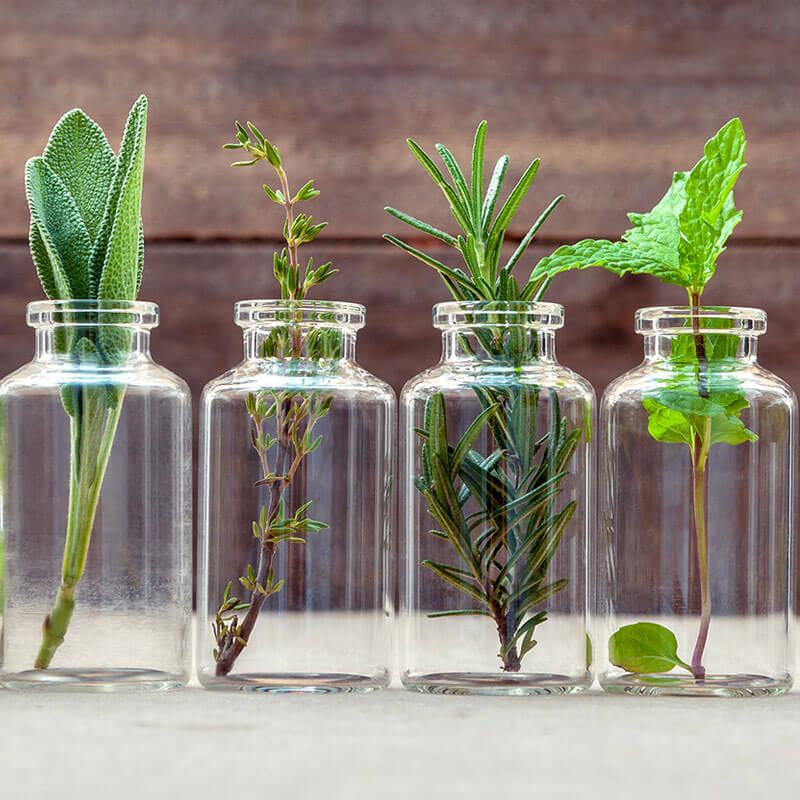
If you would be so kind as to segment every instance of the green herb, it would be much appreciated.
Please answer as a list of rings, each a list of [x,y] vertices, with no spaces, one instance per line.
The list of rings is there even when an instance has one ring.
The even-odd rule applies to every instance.
[[[618,242],[587,240],[561,247],[538,263],[532,274],[544,281],[565,270],[601,266],[621,276],[628,273],[653,275],[663,281],[683,287],[687,291],[690,307],[686,317],[693,333],[676,337],[670,358],[670,368],[660,388],[644,398],[644,406],[649,415],[648,431],[655,440],[688,446],[692,465],[693,507],[701,596],[701,620],[690,670],[698,680],[705,676],[703,658],[711,617],[707,522],[707,468],[709,452],[714,444],[738,445],[758,438],[739,418],[749,404],[739,385],[728,377],[735,340],[730,335],[701,333],[700,300],[706,285],[715,273],[717,260],[743,214],[734,205],[733,188],[744,167],[745,137],[740,119],[733,119],[705,144],[704,155],[691,171],[675,173],[670,189],[649,214],[628,214],[632,226]],[[638,672],[628,665],[637,661],[627,658],[625,667]]]
[[[551,563],[575,509],[574,500],[558,505],[563,483],[582,431],[569,429],[567,418],[561,416],[557,393],[514,380],[504,388],[473,385],[482,409],[455,444],[449,442],[444,395],[436,392],[426,402],[423,427],[416,432],[421,439],[421,474],[414,480],[439,528],[428,533],[451,544],[453,564],[423,560],[422,565],[472,601],[471,607],[435,612],[430,617],[473,615],[490,617],[497,630],[503,671],[519,672],[523,657],[536,645],[535,630],[548,618],[544,603],[568,584],[567,578],[548,578]],[[435,145],[450,181],[416,142],[408,140],[409,148],[444,195],[461,233],[453,236],[394,208],[386,208],[387,213],[456,250],[464,266],[452,267],[391,235],[384,238],[437,271],[455,299],[487,301],[486,309],[509,302],[539,300],[549,281],[530,278],[521,289],[513,273],[543,222],[563,198],[557,196],[535,221],[507,260],[500,258],[507,231],[538,171],[539,159],[532,161],[495,214],[510,158],[501,156],[484,193],[483,169],[486,123],[481,121],[474,138],[470,183],[452,154],[444,145]],[[508,365],[519,375],[524,364],[537,357],[536,346],[520,328],[475,328],[478,345],[494,363]],[[537,410],[542,393],[551,402],[552,420],[549,430],[537,430]],[[494,446],[483,454],[474,445],[487,432]]]
[[[633,673],[653,673],[668,672],[677,666],[692,672],[692,667],[678,657],[678,643],[674,633],[665,627],[654,623],[642,622],[623,626],[609,638],[609,658],[613,664]]]
[[[292,486],[307,457],[321,446],[322,436],[315,434],[315,425],[329,413],[332,401],[330,396],[314,396],[307,392],[264,390],[247,395],[246,409],[251,425],[251,446],[258,456],[261,475],[255,486],[267,488],[267,498],[249,532],[260,542],[257,566],[248,564],[237,582],[249,597],[241,601],[233,592],[234,581],[228,582],[212,626],[216,644],[214,655],[217,676],[229,675],[239,656],[248,644],[265,601],[283,589],[286,580],[275,578],[273,562],[280,545],[305,544],[308,535],[327,529],[327,524],[309,517],[310,501],[303,502],[292,511],[288,510]],[[299,359],[335,359],[341,357],[341,334],[333,328],[321,327],[305,332],[300,325],[302,315],[299,304],[313,287],[326,281],[337,272],[328,261],[316,267],[311,257],[302,266],[299,254],[299,247],[314,240],[328,223],[314,223],[312,216],[296,212],[296,206],[319,195],[310,180],[292,195],[279,150],[249,121],[246,128],[236,122],[236,142],[224,145],[225,149],[244,149],[250,157],[232,166],[251,166],[265,161],[274,168],[278,179],[278,187],[262,186],[270,200],[282,207],[285,218],[282,235],[287,245],[274,255],[273,272],[284,300],[299,302],[296,310],[289,302],[285,325],[274,328],[260,345],[260,358]]]
[[[134,301],[141,282],[144,250],[141,217],[141,198],[148,100],[142,95],[130,110],[118,157],[111,149],[101,128],[79,108],[69,112],[56,124],[43,155],[29,160],[26,166],[26,191],[31,215],[30,236],[31,255],[46,296],[55,300]],[[62,402],[71,422],[70,495],[61,583],[54,606],[44,622],[42,643],[34,667],[46,669],[66,635],[75,606],[77,586],[83,574],[102,485],[124,400],[124,386],[68,384],[62,388]],[[130,336],[103,324],[72,327],[58,332],[58,349],[89,368],[119,363],[130,349]]]

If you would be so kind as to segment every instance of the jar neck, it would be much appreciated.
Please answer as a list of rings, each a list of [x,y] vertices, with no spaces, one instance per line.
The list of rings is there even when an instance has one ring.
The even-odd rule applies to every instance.
[[[733,360],[753,364],[757,359],[757,337],[752,335],[739,335],[730,333],[680,334],[665,334],[649,334],[644,337],[644,356],[646,362],[673,361],[684,359],[694,360],[700,357],[710,361]]]
[[[92,362],[91,353],[95,351],[101,354],[97,359],[97,365],[118,366],[127,363],[151,360],[150,345],[150,330],[134,326],[113,326],[118,343],[113,360],[109,362],[104,362],[101,326],[48,325],[35,328],[35,353],[34,357],[36,361],[58,361],[64,363],[76,363],[86,364]],[[87,340],[90,345],[80,345],[81,340]]]
[[[344,327],[302,326],[276,326],[253,327],[245,328],[243,336],[244,354],[245,360],[264,359],[326,361],[355,361],[356,353],[356,331]]]
[[[442,336],[442,361],[449,363],[482,363],[513,367],[535,362],[556,363],[555,340],[555,331],[512,325],[475,328],[463,327],[444,330]]]

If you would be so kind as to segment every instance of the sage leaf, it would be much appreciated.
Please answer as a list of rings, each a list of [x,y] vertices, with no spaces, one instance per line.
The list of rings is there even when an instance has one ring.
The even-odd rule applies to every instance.
[[[609,638],[609,659],[612,664],[632,673],[657,673],[668,672],[677,667],[692,671],[688,665],[678,657],[678,643],[674,633],[664,626],[648,622],[640,622],[621,627]]]
[[[101,225],[107,199],[116,168],[117,159],[100,126],[80,109],[74,109],[63,116],[55,126],[43,154],[43,158],[51,169],[58,175],[75,201],[90,237],[94,240]]]
[[[42,244],[49,263],[49,272],[44,263],[43,253],[39,249],[35,257],[37,270],[42,270],[46,276],[42,287],[53,292],[60,299],[84,298],[88,296],[86,265],[93,246],[77,205],[63,182],[40,156],[29,160],[26,166],[26,190],[32,223],[38,229],[34,244],[38,249]]]
[[[101,224],[96,237],[89,264],[90,282],[93,297],[100,298],[100,287],[112,247],[112,233],[116,227],[118,240],[115,247],[114,263],[118,264],[131,248],[130,238],[138,239],[137,227],[125,231],[120,220],[119,209],[122,192],[127,183],[129,193],[133,190],[136,177],[142,169],[142,164],[135,165],[136,161],[142,162],[144,157],[144,142],[147,112],[147,99],[141,95],[132,107],[126,122],[115,172],[108,194]],[[119,279],[119,289],[123,290],[131,281],[114,273],[113,267],[111,273],[106,279],[106,292],[102,299],[129,299],[130,292],[116,297],[109,291]],[[134,271],[138,262],[138,243],[136,244],[136,254],[128,265],[116,268]],[[129,196],[126,206],[135,205],[136,201]],[[133,180],[127,180],[133,169]],[[131,222],[127,211],[125,222]],[[141,180],[139,176],[139,192],[141,192]],[[140,221],[137,215],[136,227]]]
[[[143,96],[134,104],[126,128],[118,166],[118,176],[123,173],[118,199],[114,210],[108,244],[98,288],[98,299],[135,300],[139,272],[141,198],[145,150],[147,102]]]

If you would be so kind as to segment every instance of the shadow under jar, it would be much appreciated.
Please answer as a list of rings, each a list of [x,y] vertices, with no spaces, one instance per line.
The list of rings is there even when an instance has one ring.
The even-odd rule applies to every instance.
[[[641,308],[636,314],[636,330],[644,336],[645,362],[610,384],[601,402],[600,522],[597,534],[597,578],[602,666],[599,680],[606,691],[644,694],[748,696],[783,693],[791,687],[788,629],[790,551],[794,520],[794,471],[797,404],[791,387],[756,362],[757,337],[766,331],[766,314],[759,309],[714,307]]]
[[[364,324],[364,306],[342,302],[262,300],[236,303],[235,320],[244,330],[244,361],[206,386],[201,413],[201,462],[198,667],[200,681],[206,688],[285,692],[367,691],[384,687],[389,683],[390,611],[386,587],[390,536],[395,398],[391,388],[360,367],[355,360],[356,333]]]
[[[402,484],[401,623],[402,627],[401,678],[406,688],[423,692],[494,694],[560,694],[588,689],[592,681],[587,630],[587,529],[591,513],[591,435],[595,396],[588,382],[555,360],[555,331],[563,325],[563,308],[557,304],[524,302],[447,302],[434,307],[434,325],[443,332],[443,354],[439,363],[408,382],[401,398],[403,439]]]
[[[0,382],[0,481],[4,562],[0,594],[3,598],[0,684],[16,689],[108,691],[166,689],[182,686],[188,679],[191,617],[191,399],[186,383],[151,360],[149,346],[151,329],[158,324],[158,306],[141,301],[39,301],[28,305],[28,324],[36,329],[35,358]]]

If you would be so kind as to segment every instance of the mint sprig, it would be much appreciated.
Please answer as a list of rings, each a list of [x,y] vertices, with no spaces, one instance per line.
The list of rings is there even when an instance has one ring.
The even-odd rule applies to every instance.
[[[705,676],[703,657],[711,619],[707,518],[707,466],[711,447],[717,444],[738,445],[758,439],[739,418],[750,403],[733,376],[736,339],[727,333],[707,334],[701,329],[712,326],[700,316],[700,302],[704,289],[715,273],[717,261],[743,213],[735,207],[733,189],[743,169],[746,140],[741,120],[733,118],[706,143],[703,156],[689,172],[676,172],[668,191],[650,212],[628,214],[631,226],[618,241],[588,240],[560,247],[539,261],[532,273],[532,280],[545,281],[566,270],[602,267],[618,275],[647,274],[685,289],[690,299],[686,322],[692,333],[675,336],[669,360],[659,367],[658,386],[642,399],[648,418],[648,434],[657,441],[684,445],[690,450],[693,490],[693,509],[701,600],[700,626],[689,669],[698,680]],[[647,648],[651,646],[653,630],[630,625],[635,631],[620,629],[609,642],[611,662],[633,672],[649,671],[658,660],[647,657]],[[624,642],[625,658],[615,658]],[[671,645],[662,634],[668,629],[660,629],[661,643]]]
[[[742,217],[742,212],[736,209],[732,191],[745,165],[744,158],[746,142],[742,121],[734,117],[705,144],[703,156],[690,172],[675,172],[670,189],[649,213],[628,213],[631,226],[616,243],[606,240],[584,240],[575,244],[562,246],[539,261],[531,274],[534,279],[549,279],[567,270],[600,266],[620,276],[627,274],[647,274],[686,289],[693,305],[697,305],[706,285],[715,273],[717,260],[725,248],[725,244]]]

